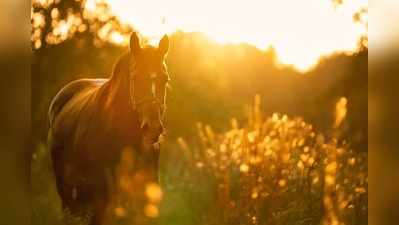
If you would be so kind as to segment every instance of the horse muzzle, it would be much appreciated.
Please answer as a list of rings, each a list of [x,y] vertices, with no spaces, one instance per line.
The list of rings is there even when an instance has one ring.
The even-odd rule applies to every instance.
[[[143,120],[141,124],[142,137],[142,141],[143,145],[148,146],[150,146],[160,142],[160,138],[164,132],[164,128],[161,121],[157,122],[152,122]]]

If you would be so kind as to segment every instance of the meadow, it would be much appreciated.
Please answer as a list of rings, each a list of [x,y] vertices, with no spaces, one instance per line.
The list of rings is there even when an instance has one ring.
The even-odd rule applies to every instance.
[[[136,209],[131,200],[135,193],[131,184],[132,154],[127,151],[122,151],[115,184],[117,188],[110,209],[109,225],[146,224],[139,222],[149,218],[158,218],[161,225],[368,225],[368,91],[368,57],[367,36],[361,37],[355,52],[336,51],[321,55],[315,65],[302,72],[293,65],[281,64],[279,50],[272,46],[262,50],[248,43],[221,43],[200,32],[176,31],[170,34],[170,48],[166,62],[171,79],[167,93],[166,132],[162,145],[160,160],[160,186],[153,184],[148,187],[146,194],[150,202],[144,209]],[[117,17],[111,14],[104,1],[100,0],[88,11],[87,1],[70,1],[34,0],[32,10],[32,43],[33,55],[31,62],[32,86],[32,119],[31,200],[32,210],[31,219],[33,225],[62,225],[62,217],[67,218],[67,225],[85,225],[90,215],[76,217],[61,209],[61,203],[56,191],[52,165],[47,143],[48,120],[47,111],[51,100],[60,88],[71,81],[80,78],[109,78],[117,58],[128,49],[122,36],[131,32],[131,27],[120,24]],[[368,12],[363,10],[357,16],[357,22],[362,23],[362,13]],[[304,45],[298,40],[292,39],[293,46]]]
[[[224,132],[215,132],[209,124],[196,123],[196,136],[187,139],[180,137],[175,141],[166,141],[161,154],[161,190],[155,189],[157,204],[155,210],[147,209],[138,212],[145,216],[160,218],[160,224],[273,224],[323,224],[327,225],[338,224],[368,224],[368,197],[367,152],[361,153],[352,148],[351,143],[342,136],[342,128],[347,112],[347,98],[342,98],[337,101],[334,112],[335,118],[328,133],[318,132],[311,123],[307,123],[302,117],[292,117],[277,113],[266,115],[261,111],[261,99],[258,94],[252,103],[246,107],[246,120],[240,123],[233,117]],[[61,210],[52,175],[49,155],[43,143],[33,155],[32,164],[33,210],[33,224],[61,224],[61,218],[69,213]],[[120,171],[121,186],[112,206],[114,210],[111,224],[130,224],[137,219],[137,211],[131,208],[129,201],[131,187],[124,188],[124,183],[129,182],[128,169]],[[69,224],[85,224],[87,218],[69,216]],[[129,154],[121,157],[120,168],[130,168]]]

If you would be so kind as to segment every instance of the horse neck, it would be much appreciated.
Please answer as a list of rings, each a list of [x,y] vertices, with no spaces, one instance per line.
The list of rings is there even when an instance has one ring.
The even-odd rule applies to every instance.
[[[130,97],[129,83],[128,62],[129,57],[124,54],[117,62],[113,70],[113,72],[109,80],[103,88],[104,92],[105,119],[109,120],[110,127],[115,130],[114,134],[118,135],[119,141],[123,145],[128,144],[139,145],[141,136],[137,112],[133,110]]]
[[[129,115],[130,118],[134,117],[135,113],[131,104],[130,93],[130,84],[128,62],[129,64],[129,55],[125,54],[118,60],[113,70],[112,76],[110,78],[108,82],[107,89],[107,98],[109,103],[113,108],[117,112],[125,115]]]

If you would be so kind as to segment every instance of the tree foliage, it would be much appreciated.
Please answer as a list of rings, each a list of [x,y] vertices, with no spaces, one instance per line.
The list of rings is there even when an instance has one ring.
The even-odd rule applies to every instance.
[[[119,44],[124,42],[124,36],[131,32],[131,27],[127,25],[123,25],[111,11],[105,0],[33,0],[31,11],[31,41],[33,48],[37,49],[53,45],[56,45],[79,36],[89,36],[93,41],[96,46],[100,46],[105,42],[113,42]]]

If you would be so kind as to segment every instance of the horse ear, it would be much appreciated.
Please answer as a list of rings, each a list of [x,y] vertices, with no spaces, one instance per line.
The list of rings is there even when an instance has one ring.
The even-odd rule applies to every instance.
[[[138,53],[141,50],[139,38],[136,32],[134,32],[131,34],[130,41],[130,50],[134,55]]]
[[[169,47],[169,39],[167,35],[164,35],[162,39],[160,40],[159,45],[159,52],[160,52],[162,56],[166,55],[167,51],[168,53]]]

